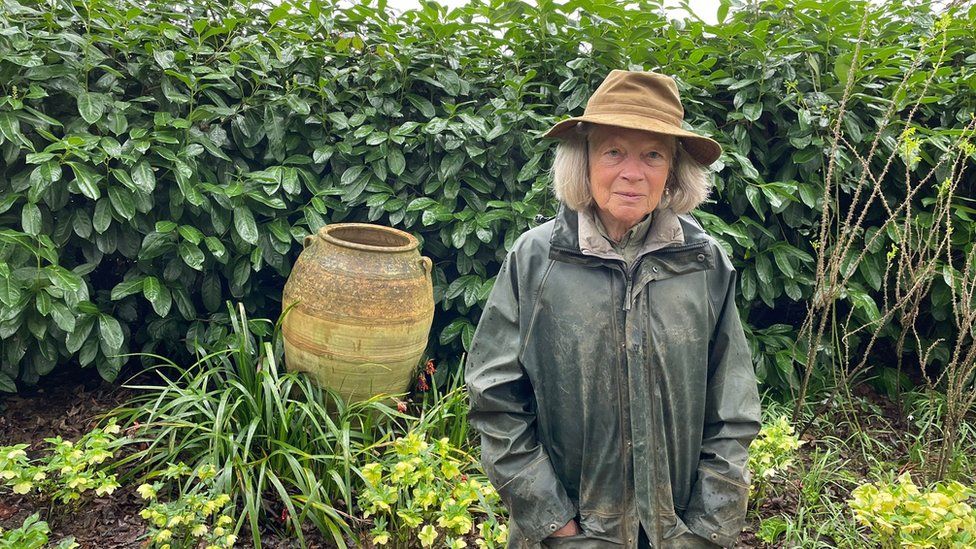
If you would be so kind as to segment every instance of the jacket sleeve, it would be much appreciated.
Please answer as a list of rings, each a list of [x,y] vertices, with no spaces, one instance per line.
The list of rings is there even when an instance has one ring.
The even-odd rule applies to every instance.
[[[574,517],[576,512],[552,466],[548,454],[536,435],[536,403],[531,382],[519,360],[519,353],[522,346],[520,324],[518,270],[514,249],[503,263],[475,333],[466,366],[465,375],[471,403],[469,419],[473,427],[481,433],[481,460],[487,475],[509,510],[513,536],[519,535],[520,539],[512,540],[514,546],[531,545],[547,537]]]
[[[736,275],[729,261],[719,249],[718,275],[713,282],[715,289],[710,297],[717,315],[709,352],[709,377],[706,389],[705,420],[697,478],[683,520],[692,532],[718,545],[729,547],[734,544],[744,526],[749,494],[748,447],[760,429],[760,410],[757,383],[749,349],[734,300]]]

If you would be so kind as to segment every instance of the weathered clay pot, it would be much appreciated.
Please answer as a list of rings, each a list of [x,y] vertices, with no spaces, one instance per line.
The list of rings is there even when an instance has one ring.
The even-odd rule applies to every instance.
[[[289,370],[308,372],[320,385],[334,389],[348,401],[364,400],[376,394],[405,392],[425,349],[433,317],[433,302],[430,259],[419,254],[417,239],[408,233],[384,226],[356,223],[329,224],[305,239],[305,248],[298,259],[284,288],[283,306],[287,313],[282,325],[286,365]]]

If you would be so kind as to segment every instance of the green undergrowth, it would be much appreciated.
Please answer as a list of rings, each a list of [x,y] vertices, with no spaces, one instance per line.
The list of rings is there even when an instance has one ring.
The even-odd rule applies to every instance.
[[[397,534],[393,526],[406,524],[426,529],[431,539],[470,534],[479,526],[473,519],[496,521],[497,499],[492,492],[466,494],[464,509],[455,508],[459,497],[453,484],[432,480],[448,469],[455,478],[465,474],[465,481],[489,489],[474,457],[461,449],[471,448],[467,423],[467,398],[457,374],[410,406],[395,396],[379,395],[365,402],[345,403],[337,395],[317,387],[303,374],[284,372],[279,327],[266,320],[249,320],[243,308],[229,306],[230,332],[188,368],[160,359],[162,366],[153,370],[160,382],[131,385],[140,395],[115,414],[127,425],[135,451],[116,463],[124,483],[142,482],[179,463],[189,471],[213,470],[205,488],[190,475],[182,484],[149,484],[152,504],[185,499],[201,491],[213,498],[226,493],[227,513],[235,518],[233,526],[225,526],[227,536],[242,531],[259,547],[262,533],[269,530],[295,537],[304,547],[309,526],[337,546],[353,545],[372,530],[380,541],[386,531],[394,534],[389,542],[406,541],[407,534]],[[403,437],[438,450],[432,454],[443,461],[436,473],[412,453],[402,466],[388,454]],[[402,484],[403,495],[396,494],[396,483],[376,484],[376,479],[363,471],[368,462],[388,464],[387,479],[403,480],[399,468],[411,467],[412,483]],[[500,535],[495,525],[488,532],[490,540]],[[156,493],[167,486],[169,500]],[[425,506],[416,499],[422,486]],[[414,517],[425,519],[414,525]]]
[[[976,534],[968,518],[954,523],[952,515],[937,524],[946,531],[946,537],[920,541],[936,520],[923,521],[899,512],[893,501],[873,508],[877,519],[869,528],[867,520],[857,521],[854,510],[857,490],[894,491],[900,475],[909,474],[923,493],[944,491],[948,481],[941,484],[928,480],[934,478],[933,464],[924,448],[939,425],[942,395],[918,392],[904,395],[902,408],[876,395],[857,397],[847,406],[831,406],[825,398],[809,408],[821,411],[815,418],[809,411],[802,413],[792,426],[799,435],[800,445],[784,472],[769,476],[763,485],[764,493],[761,499],[753,498],[750,507],[750,529],[761,546],[819,548],[910,547],[969,547],[964,543],[954,545],[950,533],[956,532],[960,540]],[[971,504],[976,450],[976,439],[968,435],[955,453],[950,478],[961,484],[959,500]],[[764,425],[773,426],[782,418],[792,415],[792,408],[768,399],[764,404]],[[922,533],[914,537],[906,533],[901,542],[892,542],[891,534],[878,527],[885,520],[901,521]],[[966,423],[968,434],[976,422],[971,416]]]
[[[417,373],[425,390],[406,395],[381,395],[369,401],[350,404],[311,383],[304,375],[284,371],[279,326],[267,319],[249,319],[242,308],[229,305],[223,338],[208,343],[196,362],[183,367],[157,356],[158,365],[129,386],[138,393],[126,406],[109,412],[101,426],[74,442],[58,441],[65,459],[85,460],[71,478],[116,479],[122,491],[134,488],[143,502],[144,542],[150,548],[230,547],[245,540],[256,546],[271,538],[292,538],[302,545],[411,547],[504,547],[508,537],[506,513],[478,464],[478,440],[467,423],[468,402],[459,369],[444,376],[430,361]],[[749,452],[753,479],[748,528],[741,542],[752,547],[964,547],[972,538],[973,475],[976,470],[972,415],[964,422],[959,446],[944,481],[936,483],[930,447],[940,439],[946,397],[936,392],[908,392],[896,403],[867,390],[838,403],[831,395],[817,394],[793,420],[793,408],[765,396],[762,431]],[[25,492],[20,479],[34,478],[49,453],[20,444],[3,448],[0,473],[8,482],[0,490]],[[45,527],[33,520],[0,536],[39,539]],[[84,512],[88,497],[73,498],[72,512]],[[65,511],[51,506],[39,518],[47,519]]]

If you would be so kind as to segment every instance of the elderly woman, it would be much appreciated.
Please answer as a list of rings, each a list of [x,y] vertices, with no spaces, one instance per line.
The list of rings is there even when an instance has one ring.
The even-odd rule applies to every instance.
[[[482,463],[510,512],[510,547],[709,547],[733,545],[743,525],[748,495],[747,448],[760,427],[756,379],[735,303],[735,271],[719,245],[687,214],[705,199],[709,189],[706,167],[722,154],[717,142],[682,128],[683,110],[673,79],[654,73],[613,71],[589,100],[583,116],[560,122],[545,135],[559,140],[553,167],[554,188],[561,205],[556,219],[523,233],[506,257],[476,332],[465,371],[471,400],[470,422],[482,434]]]

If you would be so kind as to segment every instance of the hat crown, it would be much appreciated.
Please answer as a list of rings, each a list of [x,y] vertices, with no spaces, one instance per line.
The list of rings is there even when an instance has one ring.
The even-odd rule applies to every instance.
[[[548,138],[564,138],[572,128],[585,123],[638,130],[676,136],[686,152],[699,163],[709,165],[721,156],[721,146],[714,140],[692,130],[686,130],[683,126],[684,113],[676,83],[671,77],[652,72],[613,70],[592,95],[588,101],[583,115],[562,120],[543,135]]]
[[[652,72],[613,70],[588,100],[584,115],[609,114],[626,114],[651,117],[681,127],[684,113],[677,87],[673,79],[665,75]]]

